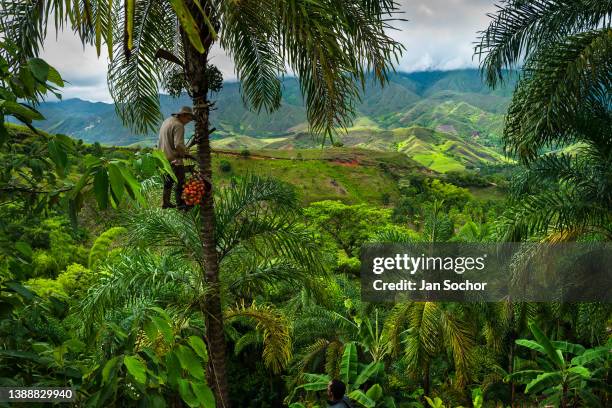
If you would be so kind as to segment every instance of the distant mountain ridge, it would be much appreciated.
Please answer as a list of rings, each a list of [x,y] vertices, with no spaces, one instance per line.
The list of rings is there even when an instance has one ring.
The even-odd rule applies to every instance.
[[[357,123],[369,123],[373,128],[388,129],[417,125],[465,137],[478,135],[482,143],[494,145],[499,136],[503,115],[509,101],[512,88],[489,89],[482,82],[478,70],[468,70],[397,73],[390,75],[389,84],[383,89],[369,82],[357,107]],[[302,132],[307,129],[306,117],[299,86],[295,78],[286,78],[283,82],[283,97],[281,109],[271,114],[250,112],[243,104],[238,83],[226,82],[222,90],[212,98],[217,101],[216,108],[211,115],[211,121],[218,130],[215,134],[215,138],[247,136],[257,138],[284,137]],[[84,101],[77,98],[62,101],[41,103],[39,110],[47,119],[36,123],[37,127],[49,132],[66,134],[90,143],[95,142],[112,145],[150,144],[156,138],[156,134],[136,135],[123,125],[115,113],[114,104]],[[160,98],[162,111],[165,116],[191,102],[187,96],[175,98],[162,94]]]

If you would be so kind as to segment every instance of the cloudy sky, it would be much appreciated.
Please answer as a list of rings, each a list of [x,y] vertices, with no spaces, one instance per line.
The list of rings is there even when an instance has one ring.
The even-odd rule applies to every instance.
[[[406,50],[398,68],[408,72],[437,69],[446,70],[477,66],[477,61],[473,59],[473,43],[477,36],[477,31],[484,29],[488,23],[487,13],[494,10],[494,0],[397,0],[401,5],[402,17],[409,21],[394,24],[399,30],[391,33],[396,39],[405,45]],[[55,33],[50,33],[46,43],[43,57],[58,70],[69,83],[63,91],[65,99],[75,97],[88,100],[109,102],[110,98],[106,83],[106,69],[107,59],[103,56],[98,58],[93,48],[84,49],[79,41],[70,33],[59,33],[56,40]],[[235,78],[231,61],[219,50],[215,50],[214,62],[222,71],[226,80]]]

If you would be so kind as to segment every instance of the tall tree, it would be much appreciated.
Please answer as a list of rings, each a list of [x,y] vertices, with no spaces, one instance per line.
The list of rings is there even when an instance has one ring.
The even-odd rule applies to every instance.
[[[571,240],[586,233],[598,233],[608,240],[612,235],[611,192],[612,132],[612,0],[507,0],[502,3],[487,29],[483,31],[475,52],[482,57],[481,69],[489,85],[494,86],[511,74],[509,70],[521,65],[521,73],[506,118],[503,137],[508,151],[516,155],[528,168],[515,186],[519,199],[506,215],[508,239],[519,240],[530,235],[538,235],[550,241]]]
[[[185,88],[193,101],[198,165],[205,178],[211,181],[210,110],[214,104],[209,98],[209,92],[219,87],[218,71],[209,64],[210,51],[216,43],[232,57],[245,101],[254,110],[274,111],[281,103],[281,76],[289,70],[297,76],[305,101],[307,115],[312,131],[327,138],[332,136],[336,128],[346,126],[354,115],[354,105],[370,71],[382,85],[403,48],[386,33],[397,7],[393,0],[323,0],[315,2],[307,0],[124,0],[91,0],[3,1],[0,21],[4,34],[15,40],[23,54],[36,55],[45,36],[48,22],[57,27],[68,25],[79,34],[84,43],[95,44],[99,54],[105,42],[111,61],[109,68],[109,86],[119,114],[125,123],[141,131],[153,129],[161,119],[158,91],[163,80]],[[214,203],[209,199],[201,203],[201,229],[206,284],[212,288],[203,305],[206,315],[206,336],[210,352],[210,369],[219,406],[229,407],[225,361],[225,345],[219,281],[219,264],[216,249]]]

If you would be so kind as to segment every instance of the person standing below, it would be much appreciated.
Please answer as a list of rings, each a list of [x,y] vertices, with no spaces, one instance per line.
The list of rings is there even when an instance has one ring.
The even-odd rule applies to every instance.
[[[183,159],[189,156],[187,152],[189,147],[184,144],[185,125],[193,120],[193,113],[191,107],[183,106],[179,112],[174,113],[162,123],[159,134],[158,147],[164,154],[167,159],[170,163],[177,180],[175,192],[175,197],[176,205],[171,204],[170,199],[174,182],[173,178],[168,175],[164,175],[164,182],[162,204],[162,208],[173,208],[186,209],[187,207],[181,196],[185,180],[185,169]]]
[[[328,384],[327,390],[328,404],[328,408],[353,408],[353,407],[349,399],[345,396],[346,390],[346,385],[341,381],[336,379],[332,379]]]

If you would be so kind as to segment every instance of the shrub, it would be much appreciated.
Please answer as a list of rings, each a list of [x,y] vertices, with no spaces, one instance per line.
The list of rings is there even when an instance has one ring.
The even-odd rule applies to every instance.
[[[358,276],[361,267],[361,263],[358,257],[348,257],[342,252],[340,252],[339,255],[336,268],[338,272],[353,275]]]
[[[52,277],[56,276],[59,271],[58,263],[52,255],[46,251],[42,250],[35,250],[32,257],[32,267],[33,267],[31,276],[40,277]]]
[[[251,154],[249,150],[246,148],[244,148],[240,153],[241,157],[245,158],[249,158]]]
[[[49,232],[47,229],[40,226],[37,226],[32,228],[24,227],[22,238],[19,240],[23,241],[28,242],[32,248],[44,248],[46,249],[50,247],[50,241]]]
[[[429,195],[436,200],[443,201],[446,206],[450,207],[454,205],[462,208],[471,198],[470,190],[447,183],[435,178],[429,185]]]
[[[390,194],[386,192],[382,194],[381,199],[382,204],[386,206],[390,204]]]
[[[489,182],[483,177],[476,172],[472,171],[468,172],[451,171],[446,173],[446,181],[457,186],[462,187],[474,186],[477,187],[485,187],[489,185]]]
[[[230,162],[226,160],[222,160],[219,165],[219,168],[221,172],[227,173],[231,172],[232,169],[231,164]]]
[[[80,264],[74,263],[67,267],[67,269],[58,276],[57,280],[61,285],[65,293],[71,295],[85,292],[92,284],[95,276],[91,270]]]
[[[57,271],[63,270],[70,264],[74,262],[85,264],[87,261],[87,251],[80,246],[75,244],[75,240],[71,234],[72,231],[66,219],[57,217],[47,219],[42,222],[42,227],[49,232],[49,244],[50,248],[49,252],[57,264]]]
[[[68,297],[62,285],[57,280],[45,278],[34,278],[25,282],[25,285],[28,287],[39,296],[47,298],[51,296],[62,297]]]
[[[111,250],[111,247],[116,240],[127,231],[124,227],[112,227],[100,235],[95,241],[90,251],[88,259],[88,267],[94,270],[97,263],[102,261],[107,258]]]

